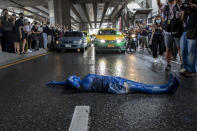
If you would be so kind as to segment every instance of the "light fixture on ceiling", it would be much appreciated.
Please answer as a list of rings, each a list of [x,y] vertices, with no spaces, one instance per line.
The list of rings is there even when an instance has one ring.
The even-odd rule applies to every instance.
[[[127,7],[131,12],[135,14],[136,10],[136,9],[140,9],[142,7],[138,6],[140,5],[135,2],[130,2],[127,6]]]

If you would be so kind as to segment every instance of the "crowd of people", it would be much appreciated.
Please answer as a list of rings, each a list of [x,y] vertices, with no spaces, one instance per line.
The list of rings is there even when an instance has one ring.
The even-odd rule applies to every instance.
[[[139,24],[135,30],[140,45],[142,50],[145,48],[151,48],[153,57],[155,62],[162,57],[165,52],[166,60],[166,66],[165,70],[170,72],[171,68],[171,62],[173,51],[176,48],[181,62],[180,73],[186,76],[197,76],[197,12],[197,0],[185,0],[183,3],[182,0],[167,0],[167,4],[163,4],[160,0],[156,0],[159,8],[159,15],[155,19],[153,25],[149,26],[145,23]],[[25,19],[22,13],[19,14],[19,18],[17,18],[15,14],[9,15],[7,9],[4,9],[1,14],[0,21],[0,51],[9,52],[20,54],[24,54],[27,52],[32,52],[32,50],[39,50],[40,47],[46,49],[49,42],[48,39],[51,38],[50,42],[52,47],[58,38],[62,36],[68,29],[66,26],[58,25],[54,27],[50,27],[47,21],[40,23],[35,21],[31,23]]]
[[[36,21],[35,21],[31,23],[26,19],[25,18],[23,13],[20,13],[18,19],[16,15],[16,14],[9,15],[8,11],[7,9],[3,9],[1,13],[0,22],[0,52],[7,52],[12,53],[23,54],[37,50],[41,48],[47,49],[49,43],[48,39],[51,38],[51,43],[54,44],[57,39],[65,32],[69,29],[65,26],[61,25],[51,26],[49,24],[46,20],[40,23]]]
[[[180,72],[182,75],[189,76],[196,76],[197,74],[197,18],[196,20],[197,14],[197,0],[187,0],[183,3],[182,0],[168,0],[168,2],[166,5],[161,3],[160,0],[157,0],[157,3],[160,10],[161,19],[163,22],[164,41],[166,48],[166,63],[167,61],[166,71],[168,71],[171,69],[171,65],[172,51],[173,43],[175,43],[176,47],[177,47],[179,56],[180,56],[181,66]]]
[[[151,48],[153,56],[155,62],[157,62],[157,58],[161,58],[165,52],[166,60],[166,66],[165,70],[170,72],[171,68],[171,61],[173,53],[175,53],[174,57],[177,55],[174,50],[176,49],[178,53],[181,62],[180,73],[185,76],[197,76],[197,18],[197,0],[187,0],[183,2],[180,0],[167,0],[167,4],[163,4],[160,0],[157,0],[157,4],[159,8],[159,15],[157,15],[153,24],[154,25],[148,26],[145,24],[138,25],[136,31],[141,49],[144,49],[144,47]]]

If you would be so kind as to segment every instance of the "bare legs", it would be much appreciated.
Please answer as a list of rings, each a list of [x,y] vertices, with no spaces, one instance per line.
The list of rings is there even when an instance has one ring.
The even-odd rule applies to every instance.
[[[172,51],[170,48],[166,48],[166,61],[168,66],[169,66],[169,68],[166,69],[167,70],[171,70],[169,69],[170,68],[171,63]],[[181,63],[182,63],[182,59],[180,49],[181,48],[177,47],[179,56],[180,58]]]
[[[15,52],[15,53],[20,54],[20,43],[16,42],[14,42]]]
[[[171,62],[171,60],[172,54],[171,49],[167,48],[166,49],[166,61],[169,66]]]
[[[25,46],[27,42],[26,38],[25,40],[24,38],[22,45],[22,52],[24,55],[25,51]]]

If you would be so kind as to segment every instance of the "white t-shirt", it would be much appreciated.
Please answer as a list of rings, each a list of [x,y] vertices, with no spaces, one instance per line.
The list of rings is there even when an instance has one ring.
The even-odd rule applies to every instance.
[[[27,32],[31,32],[31,27],[29,25],[25,25],[25,31]]]
[[[43,32],[43,27],[39,26],[38,25],[38,30],[39,32]]]

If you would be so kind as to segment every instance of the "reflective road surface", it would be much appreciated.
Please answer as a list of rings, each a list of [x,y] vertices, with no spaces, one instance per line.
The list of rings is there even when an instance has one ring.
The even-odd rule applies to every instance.
[[[123,54],[110,52],[110,53],[95,54],[93,47],[88,49],[85,53],[72,52],[63,52],[59,53],[53,52],[45,56],[0,70],[0,131],[67,131],[70,126],[75,106],[90,106],[90,111],[88,125],[90,131],[122,131],[153,130],[159,131],[160,130],[168,131],[175,130],[188,130],[193,131],[197,130],[197,78],[184,78],[178,74],[179,65],[173,64],[172,73],[178,76],[182,84],[175,95],[157,95],[139,94],[117,95],[97,93],[83,93],[67,90],[69,91],[65,91],[60,87],[47,87],[44,85],[52,80],[60,81],[64,80],[70,75],[76,75],[83,77],[90,73],[94,73],[104,75],[111,75],[123,77],[148,84],[164,84],[168,81],[169,73],[164,71],[164,62],[157,64],[153,63],[150,55],[140,53],[134,54]]]

